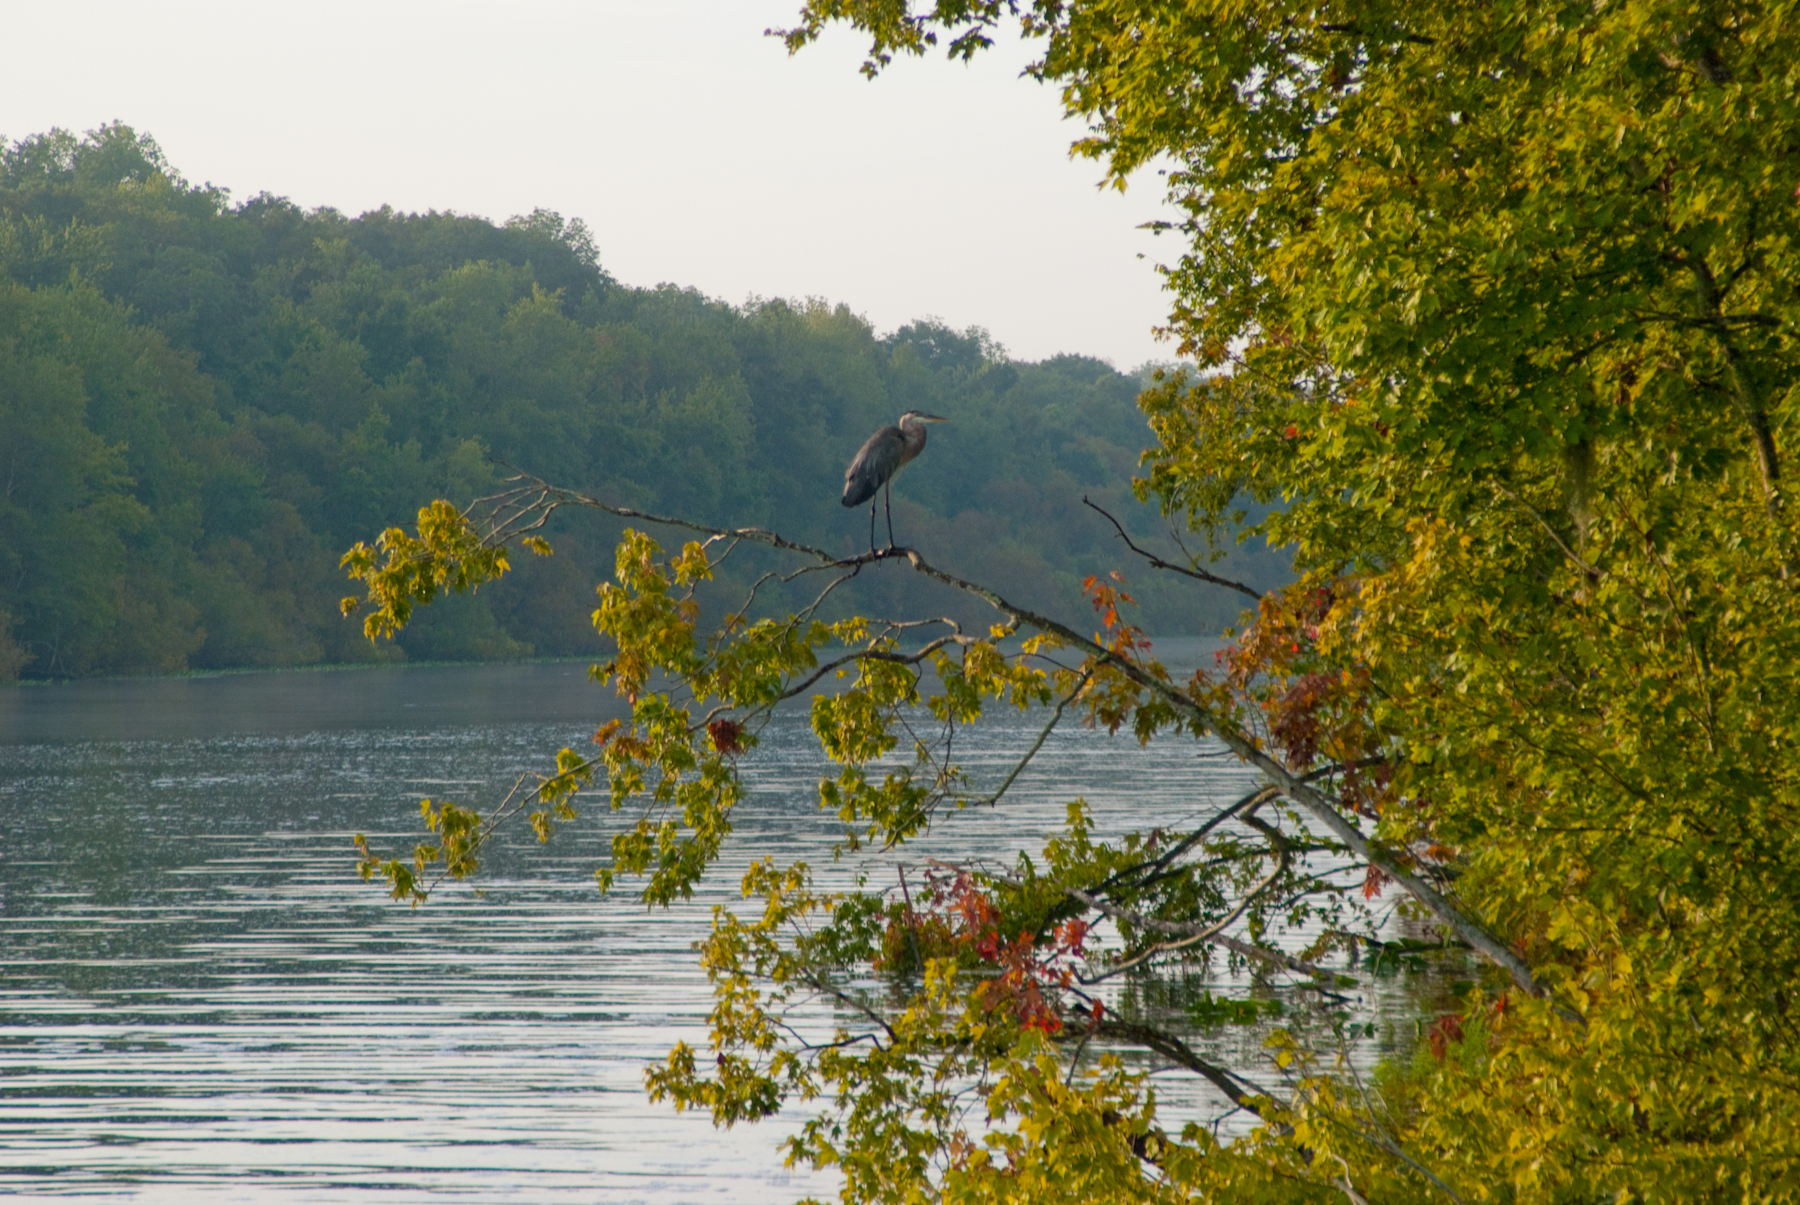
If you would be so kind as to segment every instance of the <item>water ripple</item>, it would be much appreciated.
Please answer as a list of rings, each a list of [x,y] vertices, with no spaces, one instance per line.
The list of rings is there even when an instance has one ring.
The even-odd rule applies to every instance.
[[[832,861],[834,826],[817,811],[818,758],[799,717],[779,716],[745,770],[752,793],[737,817],[737,834],[698,900],[666,912],[596,894],[591,873],[607,845],[604,824],[570,826],[546,849],[518,833],[489,856],[481,893],[450,886],[419,910],[393,904],[356,877],[349,839],[361,830],[379,847],[404,849],[417,839],[421,794],[484,808],[562,745],[583,743],[610,703],[567,666],[527,666],[377,675],[265,675],[194,686],[187,715],[178,684],[114,683],[60,693],[10,692],[0,712],[0,1191],[40,1198],[175,1200],[716,1202],[745,1205],[836,1193],[833,1177],[787,1172],[775,1147],[793,1119],[726,1131],[646,1102],[642,1073],[677,1041],[704,1042],[710,992],[690,950],[753,857],[804,858],[837,882],[870,865]],[[1010,857],[1061,827],[1068,798],[1087,795],[1103,832],[1200,818],[1247,787],[1246,773],[1177,742],[1148,749],[1076,729],[1053,737],[1001,809],[959,813],[903,858]],[[973,770],[995,775],[1036,730],[1021,720],[995,725],[965,752]],[[392,702],[424,687],[433,701],[429,725],[401,727]],[[1164,1096],[1165,1115],[1212,1108],[1204,1087],[1182,1082]],[[303,676],[304,706],[274,697]]]

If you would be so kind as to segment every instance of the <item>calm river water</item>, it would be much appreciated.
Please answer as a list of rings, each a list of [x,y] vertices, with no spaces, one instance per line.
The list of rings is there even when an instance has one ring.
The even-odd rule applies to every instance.
[[[706,897],[671,911],[648,912],[627,894],[602,899],[591,879],[607,834],[600,810],[540,848],[522,831],[489,859],[482,893],[447,887],[415,911],[357,879],[350,839],[359,830],[391,850],[417,840],[419,798],[448,798],[485,811],[521,773],[542,769],[560,746],[581,744],[619,705],[576,664],[366,670],[81,683],[0,691],[0,1194],[149,1200],[771,1202],[835,1195],[835,1179],[781,1167],[781,1121],[727,1131],[646,1101],[642,1073],[679,1039],[703,1045],[710,992],[690,950],[752,856],[806,857],[827,877],[856,870],[829,857],[836,834],[815,806],[821,763],[799,715],[778,717],[745,767],[754,791]],[[1007,854],[1059,827],[1068,798],[1088,797],[1103,830],[1191,822],[1249,785],[1245,771],[1180,740],[1147,749],[1072,725],[1052,740],[1000,810],[961,815],[900,859]],[[966,759],[996,768],[1028,742],[1037,720],[988,727]],[[1170,1083],[1164,1111],[1214,1106],[1187,1077]]]

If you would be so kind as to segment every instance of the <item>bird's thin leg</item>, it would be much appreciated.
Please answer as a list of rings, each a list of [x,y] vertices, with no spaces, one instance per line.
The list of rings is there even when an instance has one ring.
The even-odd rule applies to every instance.
[[[895,541],[893,533],[891,511],[891,484],[883,487],[884,509],[886,516],[890,540],[888,549],[892,550],[895,546]]]
[[[876,507],[875,501],[872,498],[870,520],[871,526],[869,543],[871,552],[875,552],[875,529]]]

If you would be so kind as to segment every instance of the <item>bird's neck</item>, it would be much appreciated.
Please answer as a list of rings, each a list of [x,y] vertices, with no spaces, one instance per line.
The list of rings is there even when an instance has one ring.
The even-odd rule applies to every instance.
[[[900,421],[900,428],[904,441],[913,456],[925,445],[928,435],[928,425],[916,418],[908,416]]]

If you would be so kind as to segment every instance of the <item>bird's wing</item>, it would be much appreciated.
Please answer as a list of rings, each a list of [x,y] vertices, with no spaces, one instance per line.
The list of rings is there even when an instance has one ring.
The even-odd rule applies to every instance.
[[[845,474],[845,485],[842,503],[845,507],[854,507],[870,500],[891,477],[900,464],[905,442],[902,434],[896,427],[884,427],[867,440],[851,463]]]

